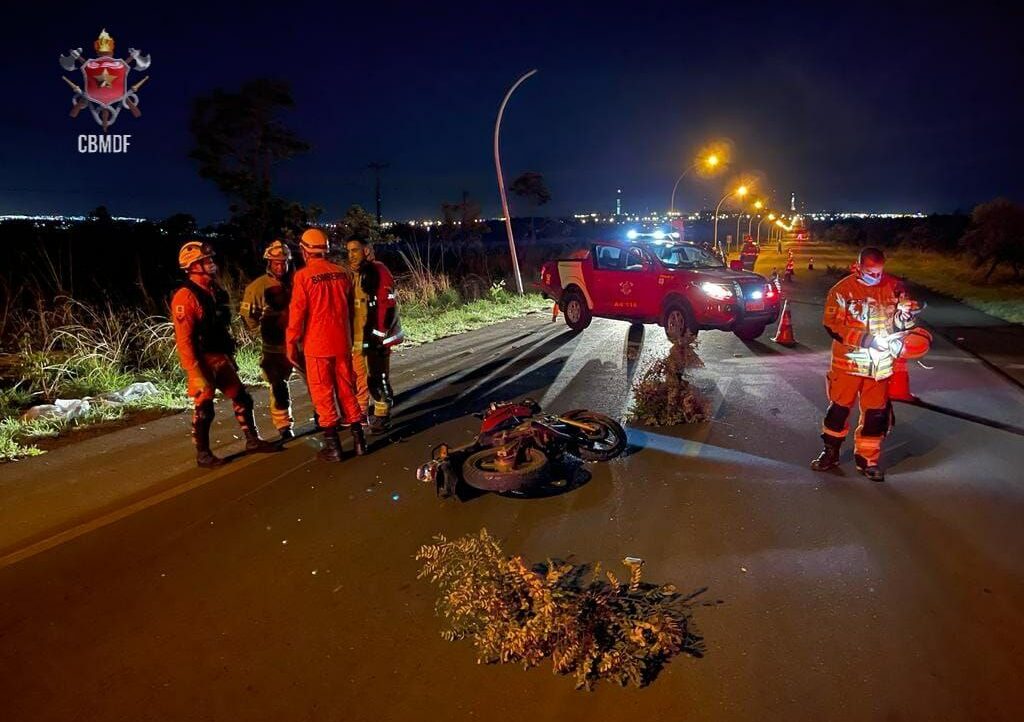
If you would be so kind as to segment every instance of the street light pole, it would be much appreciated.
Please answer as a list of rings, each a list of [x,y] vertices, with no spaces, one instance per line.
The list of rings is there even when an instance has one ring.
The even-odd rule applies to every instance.
[[[722,204],[730,197],[735,194],[735,191],[731,191],[722,197],[716,207],[714,219],[714,237],[713,244],[716,250],[720,250],[718,239],[718,226],[719,214]]]
[[[500,158],[500,126],[505,108],[513,92],[527,79],[538,72],[536,68],[522,75],[511,87],[506,93],[500,106],[495,125],[493,142],[495,163],[498,182],[513,268],[518,293],[523,296],[524,290],[518,262],[505,186]]]
[[[672,191],[670,203],[670,214],[675,212],[675,208],[674,201],[677,189],[680,183],[687,174],[699,165],[701,161],[697,161],[686,169],[678,178],[675,183]]]
[[[772,220],[770,213],[768,216],[762,216],[759,221],[757,228],[756,242],[760,246],[760,239],[761,227],[766,217]],[[771,225],[769,231],[768,243],[772,242],[771,241]]]

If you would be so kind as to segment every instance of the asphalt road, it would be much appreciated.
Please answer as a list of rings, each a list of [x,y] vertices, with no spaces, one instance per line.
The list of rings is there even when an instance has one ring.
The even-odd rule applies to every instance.
[[[32,480],[50,490],[66,476],[70,504],[76,483],[117,485],[147,479],[126,512],[115,504],[89,516],[62,518],[49,538],[43,525],[25,532],[27,553],[8,555],[0,574],[0,696],[4,720],[549,720],[644,719],[735,720],[1019,720],[1024,714],[1024,474],[1024,437],[932,410],[900,406],[886,449],[887,482],[875,485],[854,474],[849,447],[841,474],[817,475],[806,468],[818,448],[828,342],[820,326],[822,276],[802,274],[790,292],[799,346],[791,350],[714,331],[702,334],[700,382],[716,409],[712,423],[669,429],[630,429],[634,453],[612,463],[587,466],[577,488],[540,500],[483,495],[464,502],[441,501],[412,474],[434,443],[469,439],[476,423],[469,414],[492,400],[532,395],[553,411],[585,406],[619,416],[627,410],[629,384],[647,360],[668,350],[660,328],[647,327],[640,360],[627,358],[627,324],[599,320],[578,337],[538,315],[403,352],[395,362],[401,412],[394,442],[365,457],[330,466],[315,461],[315,442],[300,438],[279,455],[244,458],[214,473],[192,469],[182,416],[109,435],[17,467],[20,501],[30,504]],[[443,642],[431,585],[416,579],[415,551],[435,534],[460,535],[485,527],[504,540],[506,550],[536,561],[557,557],[614,564],[625,555],[643,557],[647,580],[703,592],[693,613],[707,649],[704,658],[678,657],[648,688],[579,692],[549,669],[477,665],[470,642]],[[1024,391],[977,359],[939,337],[925,369],[912,369],[914,390],[930,403],[1024,428]],[[19,523],[13,501],[2,508],[5,525]],[[231,443],[229,418],[220,429],[222,443]]]

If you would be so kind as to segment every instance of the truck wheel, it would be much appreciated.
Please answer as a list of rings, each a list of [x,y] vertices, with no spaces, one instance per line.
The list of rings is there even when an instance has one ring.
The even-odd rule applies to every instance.
[[[756,339],[762,335],[766,328],[766,324],[757,322],[740,324],[735,327],[733,331],[737,337],[745,341],[751,341]]]
[[[696,329],[693,327],[688,310],[683,304],[676,302],[668,305],[663,313],[661,325],[665,328],[666,335],[671,342],[674,343],[681,341],[688,331],[696,335]]]
[[[580,332],[590,325],[592,318],[591,312],[587,305],[586,300],[582,293],[576,290],[567,290],[563,296],[560,304],[567,326],[572,330],[576,332]]]

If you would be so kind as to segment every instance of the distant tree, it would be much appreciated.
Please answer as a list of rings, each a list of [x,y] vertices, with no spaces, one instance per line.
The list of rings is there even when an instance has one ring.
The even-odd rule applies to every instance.
[[[395,240],[394,236],[384,231],[376,222],[376,217],[357,204],[352,204],[337,224],[339,240],[343,241],[354,238],[366,240],[372,243],[385,243]]]
[[[164,219],[158,223],[160,232],[176,242],[182,242],[197,235],[197,221],[193,215],[185,213],[176,213]]]
[[[552,197],[550,192],[546,185],[542,174],[532,171],[526,171],[513,181],[510,188],[513,194],[528,201],[533,209],[537,209],[550,201]],[[532,240],[536,240],[535,223],[535,217],[531,213],[530,220],[530,235]]]
[[[454,252],[460,270],[465,273],[475,273],[489,277],[489,270],[482,242],[483,235],[490,231],[488,224],[481,218],[480,204],[470,198],[464,190],[461,203],[445,202],[441,203],[442,222],[438,230],[438,237],[441,242],[443,251]]]
[[[1013,268],[1015,276],[1019,279],[1021,269],[1024,265],[1024,207],[1003,198],[999,198],[976,206],[971,215],[971,226],[961,239],[961,245],[972,258],[975,268],[988,264],[985,279],[989,279],[999,265],[1008,265]]]
[[[200,177],[213,181],[229,201],[232,219],[228,229],[248,240],[254,255],[260,252],[264,244],[287,231],[293,232],[317,215],[317,209],[305,207],[275,196],[272,180],[274,167],[281,162],[308,151],[310,146],[280,120],[280,112],[294,108],[292,93],[287,83],[268,79],[256,79],[243,84],[238,93],[218,89],[194,101],[190,124],[194,145],[189,155],[199,163]]]
[[[89,218],[96,221],[103,222],[111,222],[112,217],[108,209],[105,205],[99,205],[89,213]]]

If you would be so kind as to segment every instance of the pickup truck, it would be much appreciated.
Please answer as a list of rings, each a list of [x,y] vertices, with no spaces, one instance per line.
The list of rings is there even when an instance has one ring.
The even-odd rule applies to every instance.
[[[639,323],[656,323],[663,326],[669,339],[675,341],[690,333],[711,329],[730,331],[746,341],[756,339],[780,314],[780,295],[776,286],[754,272],[727,269],[720,259],[704,247],[674,240],[636,243],[627,241],[597,241],[565,258],[546,262],[541,268],[539,285],[543,294],[557,302],[570,329],[582,332],[595,316]]]

